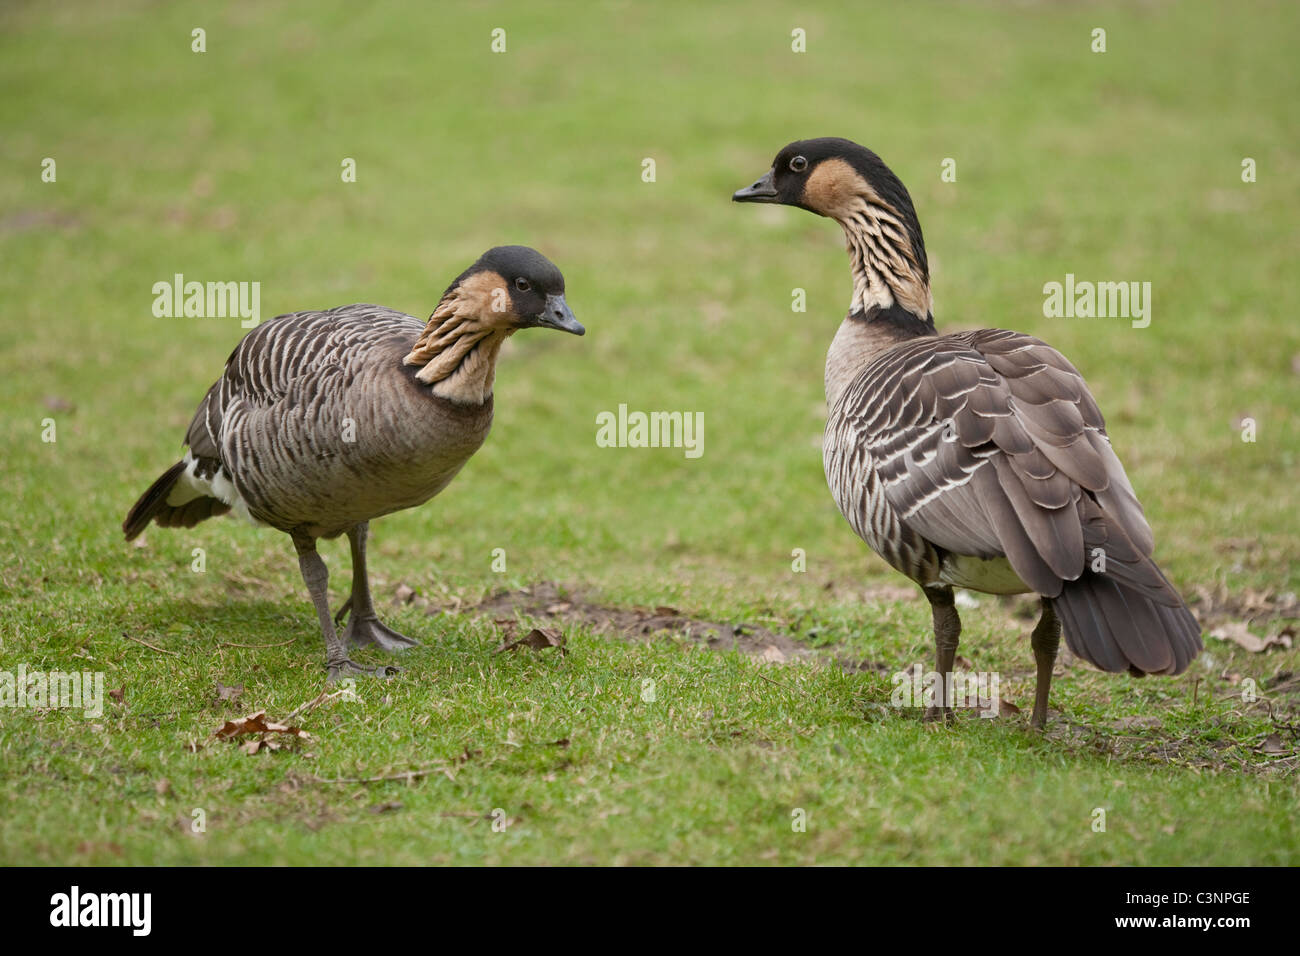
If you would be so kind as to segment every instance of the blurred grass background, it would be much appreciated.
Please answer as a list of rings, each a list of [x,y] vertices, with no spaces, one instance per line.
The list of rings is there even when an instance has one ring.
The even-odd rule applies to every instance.
[[[1297,588],[1297,242],[1300,88],[1293,49],[1300,13],[1292,4],[1143,3],[735,4],[325,3],[11,3],[0,9],[0,474],[3,661],[67,662],[78,648],[166,688],[173,672],[119,638],[194,634],[196,642],[298,640],[292,697],[314,686],[320,646],[286,537],[221,520],[184,533],[150,529],[143,549],[123,546],[118,525],[129,504],[174,458],[193,409],[243,331],[236,320],[154,318],[151,285],[180,271],[189,279],[261,281],[263,316],[367,300],[426,316],[447,283],[491,244],[534,244],[561,266],[586,339],[531,332],[513,338],[498,370],[494,434],[453,485],[432,503],[375,524],[371,560],[376,585],[473,599],[489,591],[551,578],[618,602],[673,603],[715,615],[824,616],[860,650],[891,659],[927,650],[925,609],[901,603],[901,636],[876,627],[877,606],[860,602],[872,585],[901,582],[850,533],[825,490],[818,445],[825,417],[821,362],[851,293],[839,229],[799,211],[733,207],[729,193],[757,177],[790,139],[841,134],[877,150],[911,189],[926,235],[940,329],[1003,326],[1040,335],[1068,355],[1089,380],[1157,535],[1157,555],[1179,587],[1291,592]],[[1153,323],[1141,331],[1121,319],[1044,319],[1042,285],[1075,277],[1152,282]],[[705,453],[597,448],[595,415],[618,407],[704,412]],[[1007,667],[1031,660],[1023,635],[1006,635]],[[9,769],[41,765],[10,736]],[[325,546],[340,589],[347,545]],[[189,573],[192,548],[207,550],[208,574]],[[791,549],[807,550],[808,574],[791,573]],[[58,183],[41,182],[41,158],[57,160]],[[792,288],[807,289],[807,313],[790,312]],[[2,715],[7,731],[30,732],[25,715]],[[506,548],[509,573],[491,572],[492,550]],[[1232,781],[1207,806],[1244,799]],[[39,441],[45,417],[57,420],[58,443]],[[1107,30],[1107,53],[1091,53],[1093,27]],[[358,182],[340,182],[343,158],[357,160]],[[1241,182],[1242,158],[1257,160],[1258,182]],[[1240,418],[1258,422],[1258,441],[1241,441]],[[193,28],[205,28],[207,53],[190,52]],[[791,52],[793,28],[807,30],[807,53]],[[489,51],[495,27],[506,29],[507,52]],[[657,181],[642,182],[642,159],[656,160]],[[957,182],[939,179],[947,157],[956,160]],[[1016,772],[1035,781],[1032,752]],[[1241,665],[1275,674],[1275,659]]]

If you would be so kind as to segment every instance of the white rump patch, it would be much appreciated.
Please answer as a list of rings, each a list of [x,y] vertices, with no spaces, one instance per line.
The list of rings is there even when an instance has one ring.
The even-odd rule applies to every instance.
[[[234,484],[226,475],[223,467],[219,467],[211,478],[202,478],[197,475],[199,463],[188,448],[184,458],[185,470],[179,477],[167,499],[167,504],[174,507],[183,505],[200,497],[212,497],[228,505],[236,516],[254,525],[263,524],[250,514],[247,504],[242,498]]]

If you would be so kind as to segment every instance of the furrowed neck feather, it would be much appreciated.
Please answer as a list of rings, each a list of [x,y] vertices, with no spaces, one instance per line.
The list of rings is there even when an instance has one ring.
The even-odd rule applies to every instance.
[[[834,216],[844,231],[854,286],[849,312],[870,319],[874,315],[888,316],[895,325],[900,323],[899,311],[911,316],[916,320],[916,334],[934,334],[932,296],[929,284],[928,265],[918,225],[909,226],[893,208],[869,191],[855,196]]]
[[[937,334],[932,315],[933,305],[925,253],[918,226],[909,226],[895,210],[868,189],[844,205],[834,217],[844,230],[854,286],[848,317],[844,320],[828,351],[825,373],[825,387],[828,404],[833,407],[844,390],[877,355],[900,342],[920,336]]]
[[[403,360],[404,364],[422,366],[415,378],[432,386],[432,394],[461,404],[482,404],[492,395],[496,364],[501,346],[513,330],[485,320],[483,316],[491,316],[490,305],[491,291],[487,282],[475,282],[473,276],[448,290],[430,318],[426,327]]]

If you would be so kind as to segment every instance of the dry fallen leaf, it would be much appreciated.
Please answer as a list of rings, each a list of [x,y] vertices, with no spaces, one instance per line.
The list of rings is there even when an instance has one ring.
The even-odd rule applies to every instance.
[[[396,588],[395,597],[398,602],[402,604],[409,604],[414,598],[416,593],[414,589],[405,584],[401,584]]]
[[[310,739],[310,735],[299,728],[265,720],[265,711],[261,710],[247,717],[227,721],[212,734],[215,739],[230,739],[241,736],[256,734],[263,736],[245,742],[240,746],[246,753],[254,754],[263,749],[275,750],[281,748],[279,743],[264,736],[270,734],[282,734],[293,738]]]
[[[1251,653],[1261,653],[1273,646],[1278,646],[1288,650],[1292,645],[1292,634],[1290,628],[1285,628],[1276,635],[1265,638],[1260,638],[1249,631],[1245,622],[1239,621],[1229,621],[1210,631],[1209,636],[1218,640],[1231,641]]]
[[[124,691],[125,687],[124,684],[117,689],[111,689],[107,692],[109,696],[120,703],[124,701]]]
[[[515,640],[509,640],[503,643],[492,652],[496,654],[509,650],[513,650],[527,646],[539,651],[551,647],[558,648],[562,655],[567,654],[567,649],[565,645],[565,638],[562,633],[552,628],[539,629],[535,628],[523,637]]]
[[[224,685],[219,679],[216,683],[217,693],[216,702],[227,701],[234,702],[243,692],[245,686],[241,684],[231,685]]]

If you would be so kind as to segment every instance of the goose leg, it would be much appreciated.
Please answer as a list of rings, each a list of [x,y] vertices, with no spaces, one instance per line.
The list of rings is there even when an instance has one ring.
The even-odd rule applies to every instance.
[[[368,522],[362,522],[348,531],[353,567],[353,582],[351,595],[336,617],[336,622],[340,622],[345,614],[349,614],[347,626],[343,635],[343,641],[350,647],[372,644],[388,652],[396,652],[420,645],[418,641],[393,630],[379,621],[374,610],[368,582],[365,552],[368,533]]]
[[[1049,691],[1055,662],[1061,637],[1061,624],[1055,613],[1051,598],[1041,597],[1042,612],[1039,621],[1030,636],[1037,667],[1036,691],[1035,704],[1031,719],[1031,726],[1036,729],[1044,729],[1046,722]]]
[[[328,571],[315,546],[315,540],[307,536],[294,534],[293,539],[298,555],[301,573],[318,615],[327,653],[328,680],[332,682],[349,673],[353,673],[381,677],[389,677],[396,673],[398,669],[388,666],[373,668],[362,667],[349,659],[345,645],[336,630],[330,614],[328,600]]]
[[[931,605],[936,648],[937,672],[942,682],[938,690],[942,696],[941,705],[927,708],[922,720],[931,721],[942,719],[951,722],[955,719],[948,696],[952,686],[952,673],[961,630],[961,624],[951,588],[927,588],[922,588]]]

